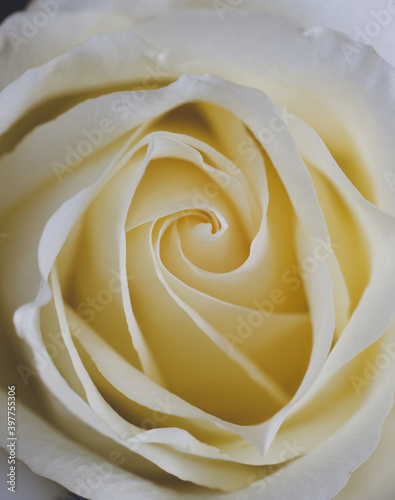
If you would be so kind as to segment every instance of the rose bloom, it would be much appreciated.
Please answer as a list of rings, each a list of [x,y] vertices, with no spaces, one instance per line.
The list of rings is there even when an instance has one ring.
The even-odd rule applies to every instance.
[[[325,500],[334,498],[391,500],[395,485],[391,469],[394,417],[388,417],[378,449],[364,466],[378,444],[383,424],[391,409],[395,386],[395,111],[394,2],[343,2],[222,0],[214,1],[113,1],[41,0],[5,20],[0,31],[0,180],[1,444],[8,452],[14,417],[6,409],[11,386],[15,386],[17,457],[39,474],[88,499]]]

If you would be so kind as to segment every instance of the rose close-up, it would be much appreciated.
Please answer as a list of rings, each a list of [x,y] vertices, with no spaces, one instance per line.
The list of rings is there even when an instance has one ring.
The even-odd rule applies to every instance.
[[[0,26],[0,302],[1,444],[3,448],[2,495],[18,493],[18,471],[25,463],[44,492],[56,484],[65,489],[59,498],[170,500],[183,498],[217,500],[392,500],[394,496],[395,280],[395,1],[231,0],[38,0],[6,18]]]

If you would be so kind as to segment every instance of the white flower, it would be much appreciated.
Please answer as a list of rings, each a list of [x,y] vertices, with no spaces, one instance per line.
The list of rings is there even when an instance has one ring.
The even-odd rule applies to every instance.
[[[253,498],[316,500],[334,498],[378,444],[381,426],[392,405],[394,391],[395,201],[394,93],[395,75],[388,34],[395,8],[391,0],[371,11],[348,4],[354,19],[346,25],[344,11],[334,1],[321,12],[313,2],[279,3],[232,0],[212,2],[86,2],[43,0],[6,20],[1,29],[0,164],[1,299],[3,383],[17,385],[18,454],[33,470],[88,498],[201,498],[243,500]],[[7,424],[2,420],[2,445],[7,446]],[[366,44],[373,44],[385,61]]]

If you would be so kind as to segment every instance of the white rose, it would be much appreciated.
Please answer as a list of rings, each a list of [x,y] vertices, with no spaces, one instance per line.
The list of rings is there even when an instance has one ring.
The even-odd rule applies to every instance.
[[[34,471],[89,499],[125,498],[292,499],[332,499],[344,487],[350,476],[373,452],[394,396],[395,196],[394,145],[395,73],[389,41],[381,36],[395,15],[394,1],[358,15],[365,24],[346,24],[337,2],[325,23],[313,2],[296,2],[306,13],[295,20],[278,14],[292,14],[295,4],[247,1],[197,2],[89,2],[42,0],[23,13],[10,17],[1,27],[0,126],[1,337],[2,407],[7,408],[7,387],[16,386],[18,456]],[[352,35],[358,25],[387,62],[372,49],[318,23]],[[6,449],[13,420],[1,418],[1,443]],[[349,2],[350,12],[356,13],[356,2]]]

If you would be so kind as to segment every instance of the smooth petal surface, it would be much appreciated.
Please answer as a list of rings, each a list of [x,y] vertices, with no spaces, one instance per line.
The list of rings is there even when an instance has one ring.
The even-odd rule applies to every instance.
[[[395,412],[393,407],[391,411],[384,423],[380,437],[380,441],[376,449],[366,463],[354,472],[346,486],[336,497],[336,500],[368,500],[379,495],[382,499],[391,498],[394,484],[392,464],[389,458],[392,456],[395,444],[394,439]]]
[[[384,60],[395,66],[395,59],[391,48],[395,39],[395,25],[394,21],[395,5],[392,0],[378,0],[373,3],[368,0],[333,0],[329,2],[322,0],[301,0],[297,2],[290,0],[234,0],[227,2],[223,1],[199,0],[171,0],[142,2],[138,1],[131,4],[125,0],[112,0],[108,2],[94,2],[90,0],[84,3],[84,8],[94,5],[102,8],[104,12],[118,11],[142,19],[154,16],[159,16],[167,11],[194,8],[207,9],[215,12],[218,21],[226,23],[228,14],[234,11],[269,12],[291,17],[306,29],[318,26],[332,29],[346,34],[351,40],[344,42],[343,48],[344,56],[349,60],[359,53],[362,44],[371,45]],[[61,7],[66,10],[81,11],[81,2],[74,0]],[[33,1],[32,6],[38,5],[38,1]]]

